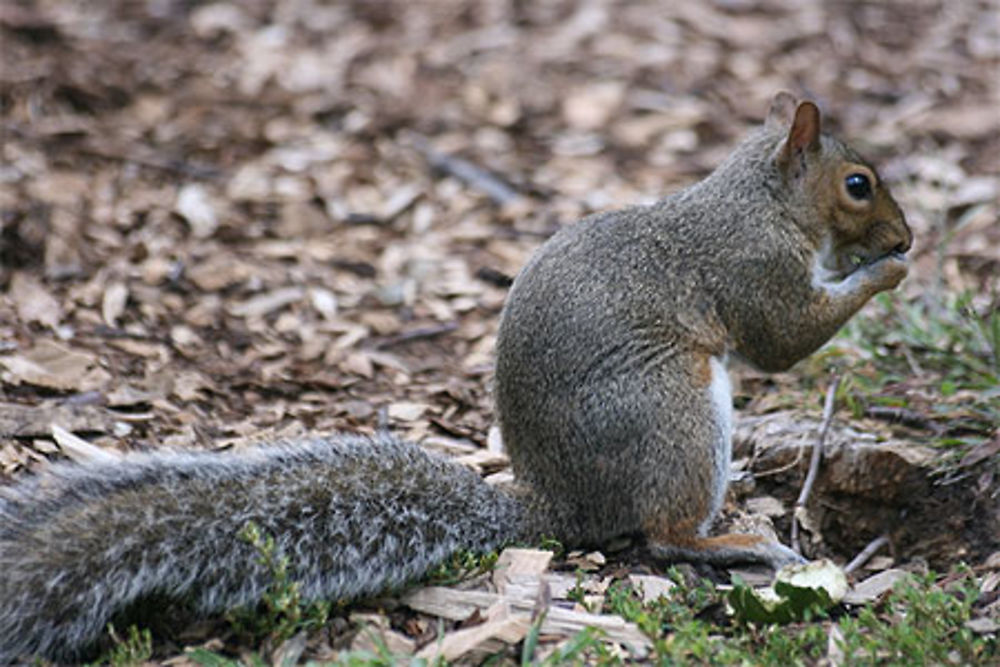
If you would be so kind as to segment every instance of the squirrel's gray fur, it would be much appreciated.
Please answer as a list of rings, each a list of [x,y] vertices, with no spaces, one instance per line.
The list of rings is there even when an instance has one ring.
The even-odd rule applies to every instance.
[[[394,438],[339,435],[331,438],[270,445],[225,452],[163,452],[127,455],[118,464],[55,464],[43,475],[0,490],[0,665],[33,654],[66,659],[99,635],[112,615],[133,601],[153,593],[192,600],[198,612],[218,611],[258,601],[272,579],[251,544],[237,536],[249,521],[274,538],[277,552],[288,558],[289,576],[300,584],[304,599],[351,598],[403,584],[444,560],[459,545],[484,552],[502,545],[522,519],[519,505],[480,480],[472,470]]]
[[[663,555],[718,562],[749,559],[777,563],[795,556],[776,543],[714,545],[700,540],[722,502],[728,476],[730,437],[707,394],[714,373],[732,353],[767,371],[783,371],[819,347],[876,292],[893,287],[906,273],[901,254],[910,247],[911,235],[902,214],[884,186],[877,188],[868,210],[844,212],[835,200],[820,202],[816,192],[836,189],[843,164],[875,173],[852,149],[834,138],[818,134],[819,115],[812,103],[801,104],[793,120],[790,96],[778,94],[766,125],[754,132],[707,178],[654,204],[597,214],[561,231],[539,249],[517,277],[506,302],[497,341],[496,397],[503,437],[516,476],[542,496],[537,504],[550,514],[545,525],[560,526],[576,539],[596,544],[623,533],[640,532],[654,539]],[[812,286],[814,265],[821,259],[836,276],[839,294]],[[797,141],[806,144],[782,161],[791,130],[812,122]],[[864,266],[844,268],[848,252],[864,256]]]
[[[273,538],[305,598],[344,598],[370,593],[420,575],[458,549],[488,550],[511,540],[549,535],[569,546],[597,544],[623,534],[643,534],[656,555],[721,563],[751,559],[777,566],[802,557],[781,545],[752,535],[706,536],[729,482],[731,403],[725,359],[736,354],[766,370],[783,370],[816,349],[874,294],[894,287],[904,278],[911,233],[899,208],[874,171],[845,145],[820,133],[819,110],[779,93],[764,127],[753,133],[709,178],[654,205],[595,215],[561,231],[540,248],[513,284],[501,320],[497,343],[496,400],[502,434],[518,483],[508,491],[492,488],[468,470],[395,439],[344,436],[223,453],[131,455],[118,464],[62,465],[0,492],[0,662],[35,654],[66,658],[98,636],[110,616],[149,593],[189,598],[204,612],[258,601],[269,580],[252,547],[237,536],[249,520]],[[869,184],[854,194],[845,185],[852,176]]]

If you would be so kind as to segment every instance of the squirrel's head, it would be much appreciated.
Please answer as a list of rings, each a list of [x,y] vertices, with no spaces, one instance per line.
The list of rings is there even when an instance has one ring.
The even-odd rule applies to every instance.
[[[843,278],[859,268],[890,254],[904,254],[911,248],[912,233],[901,210],[877,172],[848,146],[821,132],[821,115],[816,105],[809,101],[798,102],[790,93],[780,92],[774,97],[766,124],[768,128],[781,133],[782,138],[773,156],[774,164],[793,192],[793,201],[811,210],[799,218],[799,223],[813,227],[805,231],[816,241],[822,267],[830,277]]]

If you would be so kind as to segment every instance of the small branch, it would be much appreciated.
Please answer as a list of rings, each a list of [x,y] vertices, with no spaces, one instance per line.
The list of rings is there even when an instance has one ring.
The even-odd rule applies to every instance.
[[[914,375],[919,377],[924,375],[924,371],[917,361],[915,356],[909,346],[903,345],[902,350],[903,354]]]
[[[141,148],[127,152],[118,152],[112,149],[87,144],[76,149],[82,154],[102,159],[118,162],[130,162],[146,168],[178,174],[183,176],[200,180],[218,180],[225,174],[222,170],[214,166],[176,158],[164,157],[158,154],[154,150]]]
[[[796,454],[794,459],[790,462],[762,472],[754,472],[754,478],[759,479],[764,477],[778,475],[792,469],[796,468],[802,459],[802,448],[796,448]]]
[[[378,433],[391,433],[391,421],[388,414],[388,405],[381,405],[376,412],[376,429]]]
[[[482,266],[475,272],[475,277],[494,286],[504,288],[509,288],[513,283],[513,278],[505,273],[491,267],[486,266]]]
[[[436,151],[427,139],[418,135],[412,135],[413,146],[420,152],[432,167],[442,172],[455,177],[467,185],[483,193],[499,206],[504,206],[521,199],[520,193],[503,181],[477,165],[464,159]]]
[[[938,435],[946,429],[928,418],[910,409],[893,406],[870,406],[865,409],[866,416],[891,423],[898,423],[907,426],[931,431]]]
[[[827,390],[824,405],[822,422],[817,441],[813,449],[807,476],[793,510],[791,526],[791,547],[797,553],[801,554],[801,546],[799,540],[799,525],[798,516],[801,509],[803,512],[810,495],[818,473],[826,438],[828,433],[834,412],[835,396],[840,383],[840,376],[834,378]]]
[[[457,330],[459,326],[458,322],[452,321],[437,325],[409,330],[385,339],[375,345],[375,349],[384,349],[404,343],[410,342],[416,340],[433,338]]]
[[[845,574],[849,574],[860,568],[880,549],[889,543],[889,538],[885,534],[871,541],[853,560],[844,567]]]

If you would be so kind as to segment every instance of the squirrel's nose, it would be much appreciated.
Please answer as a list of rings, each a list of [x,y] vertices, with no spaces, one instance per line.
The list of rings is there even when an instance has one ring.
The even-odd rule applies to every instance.
[[[893,251],[903,255],[910,250],[912,246],[913,236],[912,230],[907,223],[905,218],[900,211],[898,223],[903,229],[905,236],[904,240],[903,240],[894,247]]]

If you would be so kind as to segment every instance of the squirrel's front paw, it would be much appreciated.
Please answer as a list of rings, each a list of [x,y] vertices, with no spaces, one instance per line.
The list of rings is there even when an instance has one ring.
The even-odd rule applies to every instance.
[[[892,252],[865,266],[861,269],[877,293],[878,292],[894,289],[906,276],[908,272],[908,262],[903,254],[896,252]]]

